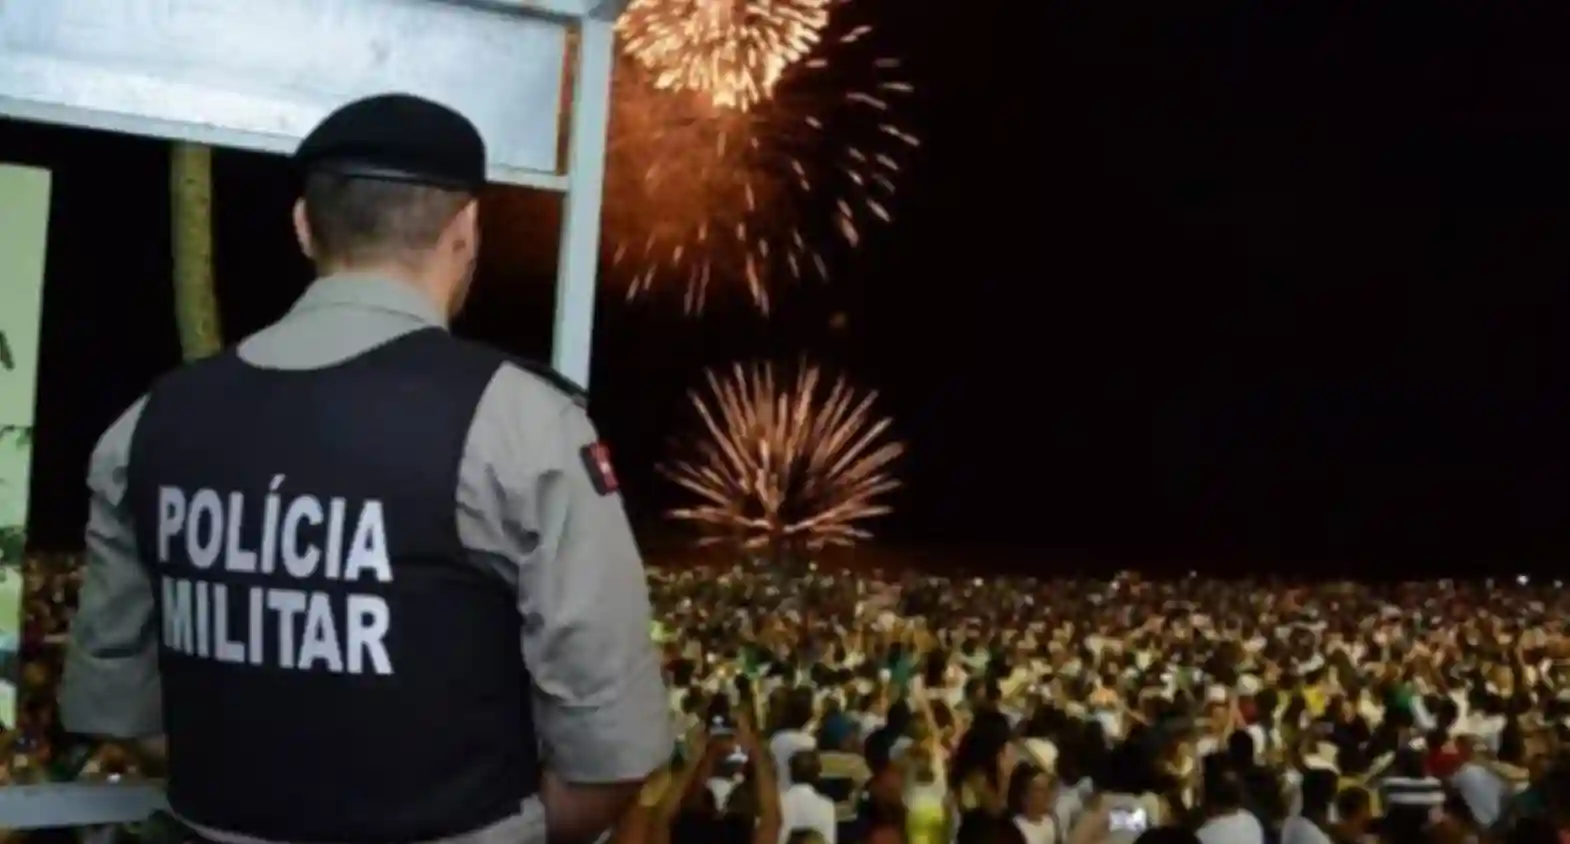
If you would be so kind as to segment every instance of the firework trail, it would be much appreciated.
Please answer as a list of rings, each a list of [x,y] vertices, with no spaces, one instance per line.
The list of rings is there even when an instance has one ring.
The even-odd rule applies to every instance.
[[[920,141],[899,125],[899,110],[913,90],[898,60],[878,53],[870,26],[831,27],[849,3],[830,0],[633,0],[618,24],[621,50],[614,85],[604,209],[608,262],[626,277],[629,300],[666,287],[680,288],[687,313],[702,312],[714,287],[739,285],[759,311],[771,311],[771,289],[784,282],[828,275],[824,251],[831,238],[856,246],[866,225],[890,219],[890,205],[903,161]]]
[[[727,372],[706,371],[707,392],[695,389],[689,397],[703,425],[694,437],[678,442],[678,461],[659,467],[662,474],[698,498],[697,505],[671,510],[670,517],[694,523],[702,530],[704,544],[735,542],[745,548],[822,547],[826,545],[850,545],[871,535],[859,525],[866,520],[892,511],[880,498],[900,485],[889,471],[906,446],[888,437],[891,420],[874,414],[875,392],[856,391],[843,377],[828,380],[819,367],[803,364],[794,379],[781,378],[769,364],[735,365]]]

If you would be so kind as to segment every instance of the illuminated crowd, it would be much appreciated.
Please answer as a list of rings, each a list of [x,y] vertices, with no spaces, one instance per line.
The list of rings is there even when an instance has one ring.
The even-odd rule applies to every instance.
[[[815,568],[757,564],[724,569],[652,571],[653,638],[664,654],[672,717],[683,740],[669,769],[653,779],[617,835],[622,841],[784,841],[1128,843],[1143,836],[1179,835],[1208,844],[1320,844],[1371,840],[1465,842],[1570,830],[1570,769],[1558,761],[1570,733],[1570,598],[1552,582],[1293,583],[1202,578],[1042,580],[819,571]],[[52,693],[77,576],[70,559],[29,560],[21,723],[6,733],[0,784],[138,776],[130,757],[114,747],[75,745],[56,727]]]
[[[1570,768],[1558,760],[1570,730],[1570,642],[1564,635],[1570,602],[1554,582],[1290,583],[1178,579],[1047,580],[846,574],[762,566],[719,572],[664,572],[653,577],[653,596],[672,689],[672,715],[691,747],[645,794],[645,808],[620,831],[624,840],[750,841],[1001,842],[1094,844],[1179,837],[1215,844],[1405,841],[1466,842],[1509,834],[1558,841],[1556,829],[1570,829]]]
[[[82,742],[65,734],[59,726],[54,692],[61,674],[66,638],[80,580],[79,558],[71,555],[38,555],[27,558],[22,569],[24,613],[20,653],[9,658],[18,693],[17,722],[0,731],[0,786],[58,781],[112,781],[141,775],[131,754],[119,745]]]

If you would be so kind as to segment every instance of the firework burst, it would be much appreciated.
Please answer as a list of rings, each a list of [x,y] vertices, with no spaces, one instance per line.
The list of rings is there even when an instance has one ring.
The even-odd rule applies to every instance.
[[[682,290],[685,311],[702,312],[714,287],[739,286],[761,312],[771,311],[771,290],[782,282],[829,275],[824,248],[833,239],[855,247],[866,225],[891,219],[891,202],[903,161],[920,141],[899,124],[900,109],[913,90],[898,59],[878,54],[869,26],[851,26],[837,35],[828,27],[832,9],[849,5],[835,0],[755,0],[739,6],[727,0],[635,0],[618,26],[623,52],[614,81],[604,212],[608,264],[626,279],[629,300],[668,286]],[[700,19],[682,27],[681,16]],[[723,5],[729,18],[711,11]]]
[[[815,49],[828,22],[831,0],[632,0],[617,23],[623,50],[652,73],[654,86],[663,90],[683,90],[701,93],[717,106],[747,110],[768,97],[785,72]]]
[[[860,526],[865,520],[891,512],[879,499],[900,485],[889,470],[906,447],[889,437],[890,419],[874,414],[875,392],[860,392],[842,377],[829,380],[818,366],[802,365],[794,378],[780,377],[769,364],[745,366],[738,364],[726,372],[705,372],[707,391],[695,390],[689,397],[703,425],[697,436],[679,443],[679,460],[660,467],[661,473],[699,499],[696,505],[670,511],[670,517],[694,523],[704,532],[703,543],[735,542],[745,548],[820,548],[826,545],[850,545],[871,535]]]

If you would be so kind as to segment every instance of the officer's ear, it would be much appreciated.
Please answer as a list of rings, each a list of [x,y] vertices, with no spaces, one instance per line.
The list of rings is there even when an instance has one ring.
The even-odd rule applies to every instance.
[[[480,231],[478,217],[478,200],[471,196],[450,222],[445,233],[445,238],[450,247],[457,252],[471,257],[478,254]]]
[[[302,197],[294,203],[292,211],[292,219],[297,241],[305,257],[312,260],[316,258],[315,249],[306,211],[305,201]]]

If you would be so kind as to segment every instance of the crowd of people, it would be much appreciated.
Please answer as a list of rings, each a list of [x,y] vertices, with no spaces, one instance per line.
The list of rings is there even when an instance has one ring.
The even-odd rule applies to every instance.
[[[80,580],[80,559],[73,555],[29,555],[18,571],[7,571],[7,576],[21,578],[23,588],[20,648],[0,656],[8,682],[15,683],[15,723],[0,722],[0,787],[63,781],[113,781],[141,776],[137,756],[118,743],[88,743],[65,734],[59,725],[54,691],[61,675],[65,642]]]
[[[1249,582],[1202,578],[1045,580],[844,572],[748,564],[724,570],[652,570],[653,637],[664,651],[672,717],[683,740],[614,835],[625,844],[721,844],[731,842],[962,844],[1351,844],[1355,842],[1558,842],[1570,823],[1570,599],[1556,583],[1441,581],[1397,584]],[[3,735],[0,784],[137,776],[133,757],[112,746],[75,747],[55,727],[49,691],[58,670],[53,647],[68,620],[75,578],[68,560],[30,562],[22,721]]]
[[[1510,582],[1299,585],[1190,578],[1053,581],[832,574],[756,567],[720,573],[664,572],[651,578],[658,637],[665,649],[672,715],[686,741],[617,834],[624,842],[808,842],[1078,844],[1407,842],[1555,841],[1570,824],[1570,757],[1560,757],[1570,730],[1570,667],[1564,619],[1570,602],[1555,583]]]

